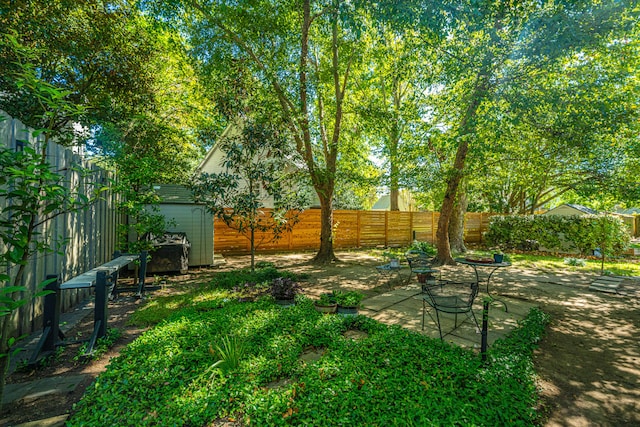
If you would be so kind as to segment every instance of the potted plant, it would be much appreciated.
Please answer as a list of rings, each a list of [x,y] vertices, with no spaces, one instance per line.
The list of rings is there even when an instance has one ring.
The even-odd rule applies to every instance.
[[[295,296],[303,290],[298,283],[292,279],[287,277],[279,277],[272,280],[269,291],[274,298],[277,304],[283,306],[294,305]]]
[[[384,252],[383,255],[385,259],[388,259],[388,263],[389,267],[394,268],[400,268],[400,260],[398,257],[398,255],[392,252]]]
[[[363,298],[363,294],[359,292],[355,291],[349,291],[347,292],[338,292],[335,294],[337,305],[337,313],[346,316],[354,316],[358,314],[358,308]]]
[[[332,292],[333,293],[325,293],[321,295],[319,299],[315,303],[315,307],[317,311],[324,313],[335,313],[337,309],[336,295]]]
[[[499,248],[495,250],[493,254],[493,258],[495,263],[502,263],[504,260],[504,255],[502,251]]]

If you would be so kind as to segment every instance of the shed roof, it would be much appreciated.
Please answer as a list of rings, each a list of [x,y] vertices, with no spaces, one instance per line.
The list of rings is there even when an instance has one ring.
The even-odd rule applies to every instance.
[[[173,184],[154,184],[153,188],[156,193],[161,199],[160,204],[196,204],[189,189],[181,185]]]

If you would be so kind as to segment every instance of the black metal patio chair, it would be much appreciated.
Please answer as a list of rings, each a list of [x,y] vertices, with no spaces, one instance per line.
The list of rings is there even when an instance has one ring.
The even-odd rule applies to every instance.
[[[433,259],[425,252],[417,250],[410,250],[405,255],[410,271],[407,281],[409,281],[414,274],[418,274],[420,284],[422,284],[423,292],[425,287],[441,286],[447,282],[442,281],[441,275],[439,270],[432,266]],[[420,276],[425,276],[421,281]]]
[[[439,289],[432,287],[424,288],[423,301],[422,324],[422,330],[424,330],[425,314],[427,312],[438,328],[441,341],[446,336],[450,334],[460,327],[467,319],[471,319],[475,324],[477,333],[481,330],[473,310],[473,304],[478,294],[479,287],[477,282],[446,282]],[[441,313],[454,314],[454,327],[444,335],[442,331]],[[458,314],[464,314],[465,318],[458,324]],[[435,319],[431,312],[435,311]]]
[[[417,250],[410,250],[404,255],[410,268],[413,274],[415,268],[422,268],[422,269],[431,267],[431,258],[425,252]]]

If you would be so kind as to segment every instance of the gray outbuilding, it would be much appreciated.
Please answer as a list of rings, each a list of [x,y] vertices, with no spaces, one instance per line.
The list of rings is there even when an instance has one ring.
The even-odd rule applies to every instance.
[[[156,193],[160,196],[161,200],[158,206],[160,214],[164,216],[168,224],[165,231],[185,233],[190,244],[189,257],[189,266],[212,266],[214,262],[214,223],[213,216],[201,205],[194,202],[188,189],[183,186],[171,184],[157,184],[153,186]]]

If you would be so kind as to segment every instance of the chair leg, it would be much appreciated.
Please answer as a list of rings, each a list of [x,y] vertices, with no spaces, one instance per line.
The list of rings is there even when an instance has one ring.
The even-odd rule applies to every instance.
[[[439,318],[439,314],[437,309],[435,309],[437,321],[437,327],[438,325],[440,339],[443,340],[443,335],[442,333],[441,326]]]
[[[480,333],[481,329],[480,330],[479,324],[476,317],[474,311],[473,313],[473,309],[471,309],[470,312],[474,322],[476,326],[476,333]],[[468,314],[467,315],[468,317]]]

